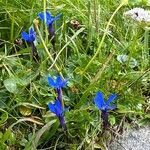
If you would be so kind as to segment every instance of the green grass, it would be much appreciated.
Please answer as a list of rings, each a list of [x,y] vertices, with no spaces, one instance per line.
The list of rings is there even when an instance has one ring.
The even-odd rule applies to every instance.
[[[0,150],[11,149],[17,150],[18,149],[32,150],[37,149],[62,149],[67,150],[93,149],[97,148],[106,149],[107,145],[111,139],[127,127],[132,126],[148,124],[150,119],[149,112],[149,85],[150,79],[149,58],[150,42],[149,31],[145,31],[143,27],[132,21],[124,17],[123,13],[133,7],[139,7],[148,8],[146,1],[129,1],[128,5],[120,5],[120,1],[109,0],[105,1],[101,0],[52,0],[48,1],[30,0],[0,0],[0,90]],[[32,60],[30,55],[31,49],[26,43],[19,45],[15,42],[17,38],[21,38],[21,31],[28,31],[28,28],[33,24],[33,20],[37,18],[37,14],[46,8],[54,15],[62,13],[61,18],[55,24],[56,38],[56,50],[54,51],[52,45],[47,41],[45,25],[40,20],[39,28],[45,44],[53,58],[55,54],[56,56],[53,64],[41,41],[39,34],[37,36],[37,47],[40,58],[40,63],[36,63]],[[55,76],[59,74],[56,68],[56,63],[65,78],[69,78],[69,85],[63,90],[65,106],[70,108],[65,114],[68,131],[64,132],[55,116],[48,111],[47,104],[54,101],[55,97],[55,91],[47,85],[47,75]],[[111,93],[117,93],[118,97],[116,101],[117,109],[110,112],[109,119],[112,127],[102,135],[100,115],[93,103],[93,98],[98,90],[103,92],[107,98]],[[120,63],[117,59],[117,55],[128,55],[129,60],[124,63]],[[71,23],[71,20],[77,20],[80,24],[76,30]],[[135,67],[131,67],[130,62],[133,57],[139,64]]]

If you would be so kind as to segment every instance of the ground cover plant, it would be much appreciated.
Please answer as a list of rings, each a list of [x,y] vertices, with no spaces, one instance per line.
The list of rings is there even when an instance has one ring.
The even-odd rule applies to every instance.
[[[150,2],[147,0],[137,0],[131,1],[124,0],[120,1],[114,0],[34,0],[0,0],[0,100],[0,150],[16,150],[20,149],[31,150],[62,149],[66,150],[95,149],[107,149],[108,144],[123,132],[127,128],[149,124],[150,116],[150,104],[149,100],[150,90],[149,60],[150,46],[150,14],[149,10]]]

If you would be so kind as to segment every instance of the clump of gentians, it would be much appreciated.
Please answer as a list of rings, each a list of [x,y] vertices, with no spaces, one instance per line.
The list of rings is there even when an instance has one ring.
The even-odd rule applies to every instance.
[[[139,22],[150,23],[150,11],[146,10],[142,8],[134,8],[130,10],[125,12],[124,15],[133,19],[134,20]]]
[[[31,55],[32,54],[33,61],[34,59],[37,63],[39,59],[39,56],[36,48],[34,42],[36,38],[36,34],[33,28],[30,28],[29,31],[29,33],[27,33],[24,31],[21,33],[22,39],[29,43],[31,47],[32,51]]]
[[[65,130],[66,128],[66,127],[64,115],[64,104],[62,96],[62,88],[63,88],[67,85],[67,81],[69,81],[64,79],[60,76],[57,76],[56,79],[51,78],[53,77],[48,76],[48,82],[49,86],[53,87],[55,90],[57,96],[56,100],[54,104],[50,103],[48,104],[49,108],[50,111],[56,114],[56,115],[59,119],[61,125]]]
[[[101,109],[101,116],[103,123],[103,129],[105,129],[109,126],[108,115],[108,110],[112,110],[116,108],[116,107],[115,105],[111,105],[111,101],[112,103],[117,96],[116,94],[111,94],[106,102],[104,99],[103,93],[98,91],[96,94],[95,99],[94,97],[94,102],[96,106],[97,106],[100,111]]]
[[[51,15],[51,12],[50,14],[47,10],[46,12],[40,12],[38,15],[41,20],[45,22],[48,28],[49,35],[49,39],[50,39],[53,46],[54,48],[55,46],[55,31],[53,27],[53,25],[54,21],[58,20],[60,18],[61,14],[59,14],[56,16],[55,17]]]

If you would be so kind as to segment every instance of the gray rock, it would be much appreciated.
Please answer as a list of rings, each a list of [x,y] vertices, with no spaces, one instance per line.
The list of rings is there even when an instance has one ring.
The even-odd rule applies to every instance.
[[[118,139],[118,140],[111,143],[108,149],[111,150],[150,150],[150,127],[143,127],[145,128],[141,128],[137,130],[135,129],[129,131],[123,134],[121,138]]]

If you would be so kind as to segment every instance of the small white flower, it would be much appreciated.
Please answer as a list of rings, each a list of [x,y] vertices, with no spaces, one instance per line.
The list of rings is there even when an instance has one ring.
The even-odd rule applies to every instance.
[[[141,21],[146,22],[150,22],[150,11],[146,10],[145,10],[142,8],[134,8],[124,13],[124,15],[130,17],[135,20],[139,22],[143,22]]]

